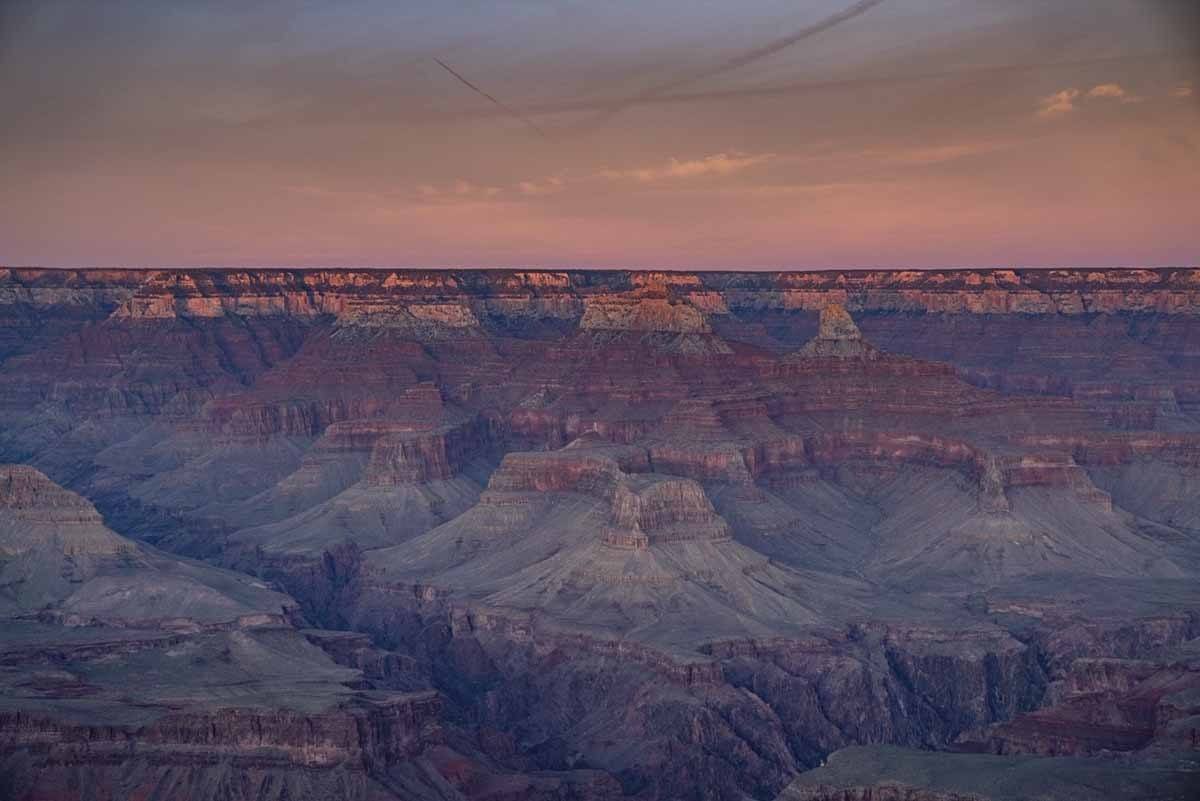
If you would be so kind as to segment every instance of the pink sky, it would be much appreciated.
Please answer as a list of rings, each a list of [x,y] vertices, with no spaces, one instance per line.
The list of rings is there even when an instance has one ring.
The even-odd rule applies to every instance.
[[[995,3],[987,0],[897,0],[861,4],[770,0],[698,5],[677,0],[608,4],[512,0],[456,11],[404,11],[393,3],[351,3],[303,13],[284,1],[217,15],[209,3],[117,1],[106,5],[46,0],[13,4],[0,21],[0,95],[10,115],[0,137],[0,263],[60,265],[245,265],[803,267],[1009,265],[1164,265],[1200,263],[1200,106],[1196,94],[1196,43],[1183,39],[1185,5],[1124,0]],[[441,59],[507,107],[501,109],[448,74],[433,59]]]

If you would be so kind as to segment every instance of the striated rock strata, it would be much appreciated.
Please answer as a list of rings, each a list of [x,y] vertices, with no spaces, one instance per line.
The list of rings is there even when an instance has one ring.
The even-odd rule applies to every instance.
[[[771,799],[788,787],[814,798],[989,796],[989,788],[944,781],[909,751],[855,760],[857,745],[925,749],[982,776],[1021,775],[1038,788],[1060,767],[1090,783],[1155,798],[1148,784],[1122,784],[1097,766],[1107,759],[1170,789],[1194,748],[1196,624],[1200,598],[1200,273],[1197,269],[845,271],[815,273],[323,270],[51,270],[0,268],[0,460],[0,641],[6,743],[0,775],[29,797],[67,796],[81,788],[212,797]],[[804,779],[823,762],[855,769]]]

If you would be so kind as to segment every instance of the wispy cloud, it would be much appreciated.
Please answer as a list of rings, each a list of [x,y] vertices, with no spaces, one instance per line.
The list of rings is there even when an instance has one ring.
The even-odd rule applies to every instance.
[[[823,149],[815,153],[766,153],[722,152],[690,159],[670,158],[656,165],[615,168],[565,169],[552,174],[494,183],[461,178],[445,184],[424,183],[375,191],[348,191],[311,184],[287,185],[286,190],[297,195],[342,203],[355,202],[397,207],[448,206],[484,206],[521,204],[560,194],[575,195],[597,189],[597,184],[620,182],[631,188],[661,184],[685,185],[692,180],[730,176],[770,162],[779,165],[775,174],[761,176],[770,180],[781,171],[801,171],[807,174],[831,167],[852,171],[866,169],[922,168],[967,159],[1011,148],[1013,143],[997,141],[948,143],[888,149]],[[807,194],[843,189],[850,185],[843,181],[807,181],[796,184],[750,186],[753,181],[742,182],[737,189],[764,193]]]
[[[805,183],[790,183],[748,186],[740,188],[735,191],[748,197],[769,198],[801,197],[844,194],[848,193],[877,191],[880,187],[889,183],[885,180],[861,180],[857,181],[836,181]]]
[[[1124,89],[1120,84],[1111,83],[1094,86],[1088,93],[1088,97],[1093,98],[1112,98],[1117,99],[1127,97],[1126,93]]]
[[[1039,102],[1039,109],[1036,115],[1043,118],[1052,118],[1069,114],[1077,110],[1075,102],[1080,95],[1080,90],[1073,88],[1065,89],[1043,98]]]
[[[928,166],[937,165],[1011,149],[1014,143],[999,141],[987,141],[971,143],[959,143],[910,148],[903,148],[893,151],[869,151],[863,156],[871,157],[885,164],[911,166]]]
[[[539,180],[526,180],[516,183],[516,189],[523,195],[529,197],[544,196],[558,193],[566,187],[566,181],[563,176],[559,175]]]
[[[1043,118],[1052,118],[1065,116],[1080,109],[1083,103],[1101,103],[1115,101],[1124,104],[1142,103],[1143,98],[1131,93],[1120,83],[1111,82],[1097,85],[1083,93],[1078,88],[1067,88],[1039,100],[1037,116]]]
[[[606,169],[599,172],[602,177],[613,179],[629,179],[644,183],[650,183],[664,180],[693,178],[707,176],[723,176],[739,172],[766,162],[774,158],[774,154],[719,153],[697,159],[683,160],[672,158],[664,165],[618,170]]]
[[[422,184],[417,187],[417,191],[420,197],[428,201],[485,200],[497,197],[505,191],[500,187],[481,185],[460,179],[447,186],[437,186],[429,184]]]
[[[1141,98],[1127,92],[1124,87],[1116,83],[1108,83],[1095,86],[1087,94],[1088,98],[1095,99],[1105,99],[1118,100],[1123,103],[1134,103],[1141,102]]]

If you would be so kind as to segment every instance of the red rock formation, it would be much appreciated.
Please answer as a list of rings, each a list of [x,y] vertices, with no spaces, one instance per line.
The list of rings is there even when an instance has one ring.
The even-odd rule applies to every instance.
[[[508,454],[489,482],[486,502],[493,506],[505,506],[506,497],[514,493],[550,493],[575,492],[599,498],[609,505],[609,527],[603,532],[603,540],[610,545],[627,548],[644,548],[653,542],[694,539],[721,540],[730,538],[730,528],[717,514],[702,487],[691,479],[643,478],[631,471],[645,472],[650,466],[646,452],[635,448],[604,448],[570,447],[556,452]],[[506,501],[526,508],[529,500],[518,497]]]
[[[620,467],[616,460],[606,455],[596,453],[559,451],[551,453],[509,453],[489,482],[489,491],[514,492],[581,492],[610,498],[620,479]]]
[[[1072,752],[1184,743],[1194,705],[1185,675],[1152,654],[1194,637],[1195,493],[1199,458],[1200,270],[1062,271],[1007,270],[766,273],[288,270],[61,271],[0,269],[0,457],[34,464],[94,502],[118,531],[233,562],[300,595],[311,623],[358,627],[403,653],[381,652],[354,638],[325,645],[362,671],[355,688],[405,682],[408,670],[443,690],[456,720],[516,735],[457,739],[422,752],[467,795],[634,793],[649,801],[689,790],[715,798],[768,797],[838,747],[878,741],[941,749],[961,737],[994,737],[995,749]],[[299,796],[338,795],[327,783],[287,785],[299,776],[344,774],[364,798],[414,754],[384,730],[399,724],[369,705],[322,715],[239,710],[226,719],[180,716],[170,729],[124,728],[90,755],[33,742],[12,747],[85,774],[122,748],[180,770],[186,753],[210,764],[229,757],[246,775]],[[78,498],[17,471],[0,475],[0,504],[28,535],[30,520],[63,532],[100,525],[100,514]],[[65,550],[21,573],[73,594],[83,573],[61,570]],[[29,690],[79,700],[92,685],[50,673],[30,678]],[[46,621],[151,625],[98,612],[38,611]],[[284,621],[276,609],[214,616],[212,627]],[[8,667],[64,658],[23,646]],[[1129,621],[1163,609],[1179,613],[1162,625]],[[151,596],[162,606],[187,594],[174,588]],[[1136,661],[1123,667],[1084,661],[1101,655]],[[119,597],[102,587],[84,599],[92,605]],[[1107,634],[1089,627],[1110,620],[1129,629]]]
[[[1086,755],[1111,751],[1126,752],[1138,750],[1161,738],[1165,744],[1176,741],[1175,747],[1198,747],[1189,743],[1190,733],[1186,725],[1175,731],[1174,722],[1193,716],[1200,705],[1200,664],[1104,658],[1098,659],[1078,659],[1071,663],[1068,674],[1053,686],[1046,708],[1023,715],[992,730],[987,746],[999,754]]]
[[[0,712],[0,752],[30,754],[18,770],[32,772],[33,798],[78,799],[93,797],[72,781],[75,771],[94,771],[104,776],[108,765],[126,765],[125,775],[107,776],[108,783],[95,789],[103,792],[150,793],[175,771],[193,784],[177,788],[183,794],[201,793],[210,772],[232,773],[236,784],[269,774],[308,774],[308,783],[321,787],[330,781],[325,776],[349,773],[354,787],[366,798],[371,771],[417,757],[423,750],[440,742],[440,702],[434,692],[366,699],[353,706],[318,714],[242,709],[216,710],[210,713],[172,713],[144,726],[83,725],[21,712]],[[253,798],[288,798],[287,789],[277,796],[262,785]],[[140,763],[150,769],[130,770]]]
[[[446,480],[456,475],[469,460],[490,450],[496,438],[493,423],[481,417],[475,417],[464,423],[420,433],[384,433],[374,442],[365,473],[365,481],[372,486],[425,483],[434,480]]]
[[[623,299],[590,299],[585,302],[584,312],[580,324],[580,329],[601,331],[605,330],[618,331],[659,332],[682,334],[695,334],[710,333],[711,329],[700,310],[689,304],[674,303],[664,298],[642,297]]]
[[[284,367],[264,375],[249,393],[214,400],[205,409],[204,430],[229,436],[255,439],[277,435],[294,436],[318,436],[331,424],[351,420],[367,420],[387,417],[416,427],[436,425],[443,421],[444,405],[440,391],[432,384],[419,384],[408,367],[380,372],[372,366],[384,359],[402,358],[409,345],[386,346],[379,344],[366,349],[332,343],[325,338],[310,342]],[[297,387],[309,388],[297,397]]]
[[[623,483],[619,485],[613,495],[611,517],[613,527],[604,534],[605,542],[623,547],[647,547],[653,542],[693,540],[722,540],[731,538],[731,531],[727,523],[718,516],[702,487],[694,481],[674,479],[653,482],[642,488]]]
[[[387,294],[395,298],[444,298],[489,288],[488,301],[587,296],[615,291],[688,300],[693,295],[709,300],[716,290],[733,309],[751,306],[819,310],[833,301],[851,310],[912,311],[944,313],[1067,314],[1149,311],[1172,314],[1193,313],[1200,304],[1200,280],[1193,269],[832,271],[792,273],[609,273],[599,277],[581,272],[497,271],[484,274],[429,271],[277,270],[181,270],[148,272],[139,270],[57,270],[0,268],[0,281],[16,290],[58,303],[59,297],[102,293],[118,297],[137,293],[122,314],[212,313],[265,314],[336,314],[370,297]],[[240,298],[233,304],[222,300],[230,295]],[[712,299],[696,305],[717,306]]]
[[[876,358],[879,352],[873,346],[866,342],[854,321],[843,307],[836,303],[830,303],[821,309],[817,336],[812,339],[797,355],[802,358],[833,358],[837,359],[852,358]]]
[[[5,600],[22,599],[24,605],[35,604],[49,614],[53,600],[73,589],[93,573],[95,562],[133,560],[138,552],[135,544],[107,529],[95,507],[82,497],[59,486],[36,469],[17,465],[0,465],[0,582],[6,587]]]
[[[67,526],[79,525],[83,526],[102,525],[101,517],[92,504],[83,498],[53,482],[39,470],[23,465],[0,465],[0,508],[7,517],[34,522]]]

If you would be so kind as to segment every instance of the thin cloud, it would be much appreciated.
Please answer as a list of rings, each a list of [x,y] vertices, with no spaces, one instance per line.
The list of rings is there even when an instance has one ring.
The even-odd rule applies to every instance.
[[[864,191],[874,191],[891,183],[885,179],[846,181],[837,181],[810,183],[782,184],[743,187],[733,190],[739,194],[754,198],[774,198],[801,197],[819,195],[830,195],[842,193]]]
[[[521,181],[516,184],[517,190],[523,195],[532,197],[556,194],[564,189],[566,182],[562,176],[553,176],[542,180],[529,180]]]
[[[910,166],[928,166],[942,164],[1010,149],[1013,145],[1007,142],[983,142],[979,143],[962,143],[904,149],[896,151],[871,151],[865,155],[873,156],[883,163]]]
[[[1039,102],[1040,108],[1036,115],[1043,118],[1052,118],[1069,114],[1077,110],[1075,102],[1080,95],[1079,89],[1070,88],[1065,89],[1043,98]]]
[[[739,172],[766,162],[774,158],[774,154],[751,155],[738,153],[718,153],[699,159],[681,161],[672,157],[666,165],[622,170],[602,170],[599,175],[612,179],[631,179],[645,184],[664,180],[693,178],[707,176],[724,176]]]
[[[480,185],[460,179],[447,186],[437,186],[429,184],[422,184],[417,186],[417,192],[420,198],[432,202],[477,201],[493,199],[505,191],[500,187]]]
[[[566,171],[540,178],[528,178],[500,186],[481,185],[461,179],[447,186],[422,184],[415,187],[419,200],[440,203],[527,199],[553,195],[585,187],[596,181],[618,181],[648,184],[730,176],[769,162],[790,166],[830,164],[842,159],[859,164],[870,162],[885,167],[919,167],[937,165],[1008,149],[1012,143],[996,142],[958,143],[904,149],[825,152],[819,155],[723,152],[692,159],[671,158],[662,164],[621,169],[606,168],[587,171]],[[824,190],[834,184],[804,184],[804,191]]]
[[[1110,98],[1119,99],[1128,96],[1123,88],[1120,84],[1112,83],[1094,86],[1088,93],[1088,98]]]
[[[1091,99],[1107,99],[1118,100],[1123,103],[1133,103],[1140,102],[1141,98],[1130,94],[1119,84],[1115,83],[1108,83],[1095,86],[1088,92],[1087,97]]]
[[[674,105],[757,98],[784,97],[809,93],[823,93],[895,86],[953,78],[1018,75],[1044,71],[1127,63],[1154,63],[1164,60],[1161,54],[1148,53],[1085,59],[998,65],[987,67],[941,70],[903,75],[793,82],[701,91],[677,92],[609,99],[559,100],[521,106],[515,109],[529,116],[555,115],[579,112],[617,112],[633,106]],[[430,120],[470,119],[491,117],[504,112],[494,109],[442,112],[431,116]]]
[[[1042,98],[1039,102],[1038,116],[1042,118],[1052,118],[1065,116],[1079,110],[1083,101],[1088,103],[1116,101],[1122,104],[1142,103],[1143,98],[1129,93],[1120,83],[1097,84],[1085,92],[1075,88],[1068,88]]]

